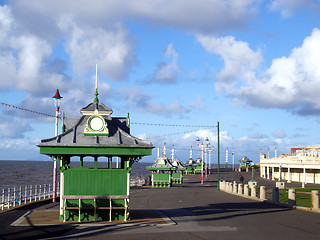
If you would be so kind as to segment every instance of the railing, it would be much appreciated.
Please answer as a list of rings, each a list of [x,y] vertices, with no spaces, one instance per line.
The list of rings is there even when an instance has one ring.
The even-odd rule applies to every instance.
[[[144,178],[137,178],[135,179],[130,179],[130,186],[142,186],[146,184],[146,182]]]
[[[51,198],[53,195],[53,190],[51,185],[49,184],[45,184],[41,185],[31,185],[21,186],[17,188],[15,187],[11,188],[3,189],[0,191],[1,195],[1,200],[0,205],[1,211],[12,208],[16,207],[18,205],[22,205],[33,202],[39,201],[45,199]],[[58,182],[56,192],[59,193],[60,191],[60,186]]]

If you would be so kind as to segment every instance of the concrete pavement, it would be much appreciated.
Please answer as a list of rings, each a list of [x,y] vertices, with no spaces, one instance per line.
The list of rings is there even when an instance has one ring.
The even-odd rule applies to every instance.
[[[45,238],[58,239],[155,239],[273,239],[320,239],[320,214],[306,212],[260,202],[222,192],[217,192],[217,174],[209,175],[203,186],[199,183],[199,175],[193,176],[184,176],[184,185],[166,189],[154,189],[147,187],[132,189],[130,197],[130,209],[137,211],[157,211],[167,219],[165,224],[141,224],[137,223],[98,225],[86,225],[74,226],[64,225],[43,227],[35,226],[26,227],[12,226],[7,226],[6,231],[1,235],[1,239],[15,239],[23,236],[27,233],[34,233],[33,239]],[[221,178],[227,180],[238,180],[239,173],[221,171]],[[9,217],[11,223],[20,217],[16,213]],[[245,182],[252,178],[249,172],[245,177]],[[0,223],[4,224],[4,217],[0,214]],[[51,231],[56,228],[55,236],[51,236]],[[257,176],[258,183],[264,181]],[[272,185],[276,183],[268,182]]]

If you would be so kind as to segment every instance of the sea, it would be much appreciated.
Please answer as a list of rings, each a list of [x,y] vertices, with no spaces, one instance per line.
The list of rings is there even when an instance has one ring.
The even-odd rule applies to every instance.
[[[0,189],[4,189],[29,185],[35,185],[52,184],[53,174],[53,161],[24,161],[4,160],[0,160]],[[151,174],[150,170],[145,169],[148,166],[153,164],[151,163],[141,162],[137,162],[132,165],[132,169],[130,177],[132,179],[142,178],[146,178]],[[84,167],[93,167],[93,162],[84,162]],[[71,162],[71,167],[79,167],[79,162]],[[98,167],[105,167],[107,163],[105,162],[98,162]],[[57,169],[57,179],[61,176],[59,174],[59,169]],[[57,163],[57,168],[60,166]]]

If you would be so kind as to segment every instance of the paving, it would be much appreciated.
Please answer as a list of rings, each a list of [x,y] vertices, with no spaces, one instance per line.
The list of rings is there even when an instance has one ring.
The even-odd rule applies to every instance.
[[[229,239],[320,239],[320,217],[318,213],[307,212],[285,207],[252,200],[223,192],[217,190],[217,174],[214,170],[212,174],[208,176],[203,185],[200,184],[199,175],[184,176],[184,183],[170,188],[158,188],[144,187],[131,189],[130,198],[130,208],[132,215],[131,221],[123,222],[66,223],[57,221],[58,203],[43,202],[20,208],[0,214],[0,239],[108,239]],[[221,170],[221,178],[228,181],[239,180],[240,173],[225,170]],[[255,178],[259,185],[264,185],[271,189],[276,183],[269,180],[260,179],[257,172]],[[246,181],[251,180],[251,172],[242,173]],[[293,182],[292,187],[302,185]],[[306,187],[319,187],[319,185],[309,185]]]

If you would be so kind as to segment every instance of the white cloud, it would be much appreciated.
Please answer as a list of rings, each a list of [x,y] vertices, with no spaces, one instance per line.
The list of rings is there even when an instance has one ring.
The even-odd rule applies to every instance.
[[[126,77],[131,66],[136,63],[134,53],[128,32],[121,24],[117,24],[115,28],[111,31],[109,31],[99,28],[78,26],[72,18],[68,18],[62,17],[58,24],[67,37],[66,48],[69,55],[75,73],[81,77],[86,77],[86,73],[91,69],[94,69],[96,62],[99,66],[99,71],[105,76],[113,80],[120,80]]]
[[[168,58],[167,59],[167,62],[162,62],[158,64],[157,68],[153,74],[151,81],[155,81],[161,83],[175,83],[177,80],[179,72],[181,72],[181,68],[179,66],[177,62],[178,60],[179,54],[176,52],[172,43],[170,43],[164,52],[164,57]]]
[[[0,128],[1,136],[4,138],[23,138],[25,132],[32,130],[31,126],[30,126],[26,120],[17,119],[13,118],[2,118],[2,122],[0,124]]]
[[[174,0],[170,1],[162,0],[157,0],[151,1],[145,0],[129,1],[131,0],[113,1],[93,0],[89,2],[72,0],[67,1],[57,0],[53,2],[40,0],[35,0],[30,2],[20,1],[15,1],[12,5],[15,10],[20,16],[20,20],[27,19],[28,29],[36,31],[33,26],[39,18],[46,19],[40,24],[41,28],[37,30],[42,33],[46,24],[52,26],[50,22],[54,20],[57,15],[64,15],[69,14],[71,9],[76,22],[78,22],[82,25],[86,25],[97,26],[97,28],[103,28],[112,26],[115,22],[125,20],[134,20],[148,22],[157,25],[178,28],[192,32],[220,32],[244,26],[256,12],[256,8],[259,3],[255,0],[231,0],[227,1],[213,0],[200,0],[196,1],[190,0]]]
[[[221,37],[222,38],[203,36],[198,36],[198,40],[207,51],[216,54],[220,55],[223,59],[225,64],[224,68],[216,76],[217,80],[216,85],[217,90],[222,92],[224,91],[228,92],[232,90],[238,83],[238,79],[246,77],[252,75],[254,70],[258,67],[262,60],[261,50],[254,51],[250,48],[248,43],[241,41],[236,41],[233,36]]]
[[[292,16],[295,11],[300,8],[304,6],[315,8],[316,7],[320,8],[320,5],[317,0],[273,0],[271,4],[270,5],[270,10],[273,11],[280,11],[282,17],[287,18]]]
[[[283,129],[279,129],[275,131],[271,134],[276,138],[281,139],[282,139],[286,137],[286,133]]]
[[[218,39],[217,38],[199,37],[199,40],[208,51],[216,53],[222,56],[225,62],[225,67],[217,76],[216,88],[221,91],[234,98],[235,102],[247,103],[252,106],[264,108],[276,108],[287,109],[299,115],[316,115],[320,114],[320,103],[319,98],[320,86],[319,82],[320,76],[320,51],[316,51],[320,48],[320,29],[314,29],[311,35],[305,38],[302,45],[293,49],[291,53],[288,57],[282,57],[273,60],[271,66],[264,72],[259,71],[259,67],[262,57],[259,50],[255,52],[249,48],[247,43],[236,41],[231,37]],[[223,51],[228,45],[231,51]]]
[[[175,101],[171,103],[167,104],[159,103],[154,102],[153,99],[155,95],[144,93],[142,89],[138,87],[133,87],[129,88],[125,87],[120,90],[122,99],[126,99],[126,108],[130,108],[132,107],[140,111],[149,113],[153,114],[157,114],[166,116],[177,115],[181,117],[186,115],[193,110],[203,110],[202,101],[201,97],[196,98],[194,102],[188,104],[182,105],[179,101]]]

